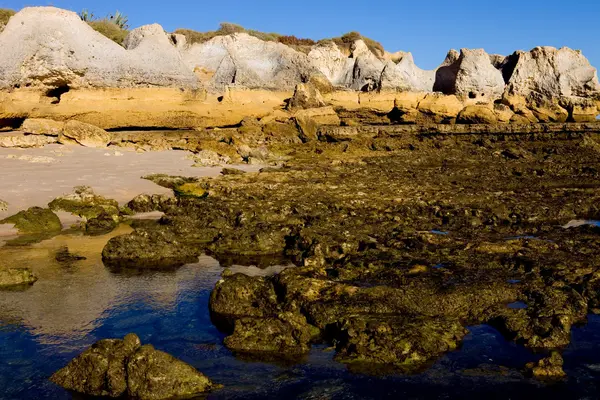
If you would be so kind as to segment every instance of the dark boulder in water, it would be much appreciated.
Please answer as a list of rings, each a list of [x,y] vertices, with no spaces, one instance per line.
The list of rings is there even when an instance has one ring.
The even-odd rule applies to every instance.
[[[157,400],[193,396],[207,392],[216,387],[208,378],[191,366],[163,352],[156,350],[150,345],[142,346],[139,338],[134,334],[129,334],[123,339],[107,339],[97,342],[52,376],[51,381],[71,391],[93,396],[120,397],[126,395],[133,398],[144,400]]]

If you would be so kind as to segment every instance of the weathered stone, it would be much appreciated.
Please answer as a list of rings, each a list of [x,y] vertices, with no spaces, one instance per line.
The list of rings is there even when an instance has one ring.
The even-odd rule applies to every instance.
[[[74,141],[77,143],[86,147],[105,147],[110,143],[111,135],[104,130],[93,125],[74,120],[72,120],[65,123],[64,130],[59,137],[59,143],[68,144]]]
[[[123,340],[115,339],[107,339],[99,341],[74,359],[66,366],[53,375],[50,380],[66,389],[87,395],[98,396],[120,397],[127,392],[127,366],[129,359],[141,346],[140,339],[134,334],[129,334]]]
[[[415,65],[413,57],[411,53],[406,53],[398,63],[391,61],[387,61],[383,69],[381,76],[380,89],[383,91],[388,90],[416,92],[432,92],[434,84],[436,72],[434,71],[422,70]]]
[[[431,117],[436,123],[450,121],[456,118],[458,114],[464,107],[463,103],[455,96],[451,95],[430,94],[420,101],[417,107],[418,111]]]
[[[189,397],[205,393],[216,387],[207,377],[190,365],[183,362],[166,353],[156,350],[150,345],[144,345],[129,358],[126,369],[127,373],[127,394],[132,398],[143,400],[158,400]]]
[[[38,207],[33,207],[26,210],[22,211],[1,221],[0,224],[12,224],[22,233],[45,233],[60,232],[62,229],[62,225],[57,215],[53,213],[50,209],[46,209]]]
[[[58,138],[43,135],[39,135],[9,134],[4,134],[0,133],[0,147],[11,148],[37,148],[42,147],[48,144],[56,143]]]
[[[96,194],[91,187],[85,186],[74,187],[74,192],[57,198],[48,204],[49,208],[54,211],[66,211],[88,220],[96,218],[102,214],[106,214],[110,215],[112,219],[118,219],[119,213],[119,209],[118,202]]]
[[[457,117],[456,123],[471,124],[494,124],[498,122],[498,118],[495,112],[489,106],[479,105],[470,105],[461,110]]]
[[[134,334],[128,334],[123,340],[115,339],[107,339],[97,342],[52,376],[51,381],[69,390],[88,395],[97,396],[120,397],[124,395],[142,400],[157,400],[186,397],[204,393],[215,387],[210,380],[191,366],[165,353],[156,350],[150,345],[141,346],[141,340]]]
[[[49,92],[49,96],[56,98],[55,102],[60,102],[60,93],[79,87],[127,87],[143,85],[181,87],[197,87],[197,80],[192,71],[185,66],[175,48],[170,52],[166,51],[165,43],[169,43],[167,35],[163,32],[162,47],[152,44],[144,45],[145,40],[141,40],[135,49],[127,50],[101,34],[95,31],[74,12],[59,9],[52,7],[26,7],[13,16],[0,36],[0,46],[3,50],[3,56],[0,60],[0,87],[29,86],[58,89],[57,93]],[[153,52],[149,50],[162,50]]]
[[[26,268],[11,268],[7,269],[0,269],[0,288],[8,288],[18,286],[33,285],[38,279],[32,272],[32,271]]]
[[[489,55],[482,49],[471,50],[467,49],[462,49],[458,61],[456,80],[454,86],[454,94],[463,98],[474,99],[478,101],[492,101],[501,97],[504,91],[505,83],[501,72],[492,65]]]
[[[6,211],[8,208],[8,203],[5,201],[1,199],[0,200],[0,211]]]
[[[59,136],[63,132],[65,124],[64,122],[47,119],[29,118],[31,119],[26,119],[20,129],[27,134],[31,134],[51,136]]]
[[[309,62],[306,55],[280,43],[263,41],[245,33],[237,33],[230,35],[216,37],[206,42],[189,46],[182,54],[183,59],[190,71],[196,70],[202,71],[201,78],[208,85],[221,90],[229,85],[236,85],[251,89],[256,88],[265,88],[273,90],[292,90],[299,82],[305,82],[308,77],[320,73]]]
[[[495,103],[493,106],[494,113],[495,113],[498,119],[498,122],[502,123],[506,123],[510,121],[514,114],[514,112],[507,105],[503,104],[499,104]]]
[[[137,213],[143,213],[155,211],[163,211],[177,204],[177,198],[170,196],[166,194],[154,195],[141,194],[132,199],[127,205],[128,208]]]
[[[301,138],[304,142],[316,139],[318,130],[321,125],[334,125],[339,126],[341,122],[339,117],[332,107],[325,107],[321,108],[317,108],[298,111],[294,116],[296,122],[301,134]]]
[[[506,94],[528,97],[533,92],[550,99],[555,99],[565,96],[590,97],[599,95],[600,90],[596,70],[582,54],[581,52],[564,47],[560,49],[549,47],[537,47],[528,52],[515,52],[516,65],[506,88]]]
[[[526,368],[527,372],[531,374],[534,378],[544,381],[552,381],[566,379],[566,374],[563,369],[563,359],[559,352],[553,351],[550,357],[543,359],[536,363],[527,363]]]
[[[288,110],[301,109],[319,108],[325,106],[325,102],[320,92],[313,86],[305,84],[298,84],[295,89],[294,94],[290,100],[287,106]]]

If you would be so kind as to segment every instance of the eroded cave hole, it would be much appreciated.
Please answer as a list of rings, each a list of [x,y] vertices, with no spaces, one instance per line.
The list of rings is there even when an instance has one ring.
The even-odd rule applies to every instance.
[[[469,99],[474,99],[478,96],[473,92],[469,92],[468,95]]]
[[[56,104],[60,103],[62,95],[70,91],[70,87],[67,85],[64,85],[51,89],[46,92],[46,97],[52,98],[51,104]]]

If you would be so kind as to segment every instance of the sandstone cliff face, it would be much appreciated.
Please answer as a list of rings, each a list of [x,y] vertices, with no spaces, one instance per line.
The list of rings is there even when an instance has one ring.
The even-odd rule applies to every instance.
[[[5,29],[0,35],[0,46],[2,53],[0,60],[0,87],[4,88],[28,86],[53,88],[159,86],[172,86],[193,87],[197,85],[195,77],[180,60],[178,54],[168,51],[166,45],[167,35],[155,27],[151,29],[153,34],[138,39],[134,50],[129,51],[95,31],[72,12],[50,7],[33,7],[24,9],[11,18]]]

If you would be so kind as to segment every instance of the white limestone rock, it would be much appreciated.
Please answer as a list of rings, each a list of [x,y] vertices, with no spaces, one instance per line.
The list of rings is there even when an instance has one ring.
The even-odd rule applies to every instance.
[[[193,73],[174,57],[175,53],[167,51],[164,42],[158,46],[156,26],[148,31],[153,31],[152,40],[146,44],[146,37],[138,38],[136,49],[129,51],[94,30],[75,13],[52,7],[27,7],[13,16],[0,36],[0,47],[3,53],[0,59],[0,88],[29,86],[54,88],[67,86],[70,88],[89,87],[175,86],[180,87],[197,87],[197,81]],[[164,40],[169,41],[163,31]]]
[[[415,65],[413,57],[411,53],[405,53],[405,55],[401,58],[397,64],[392,61],[387,61],[382,73],[380,86],[381,90],[409,91],[412,92],[432,92],[436,74],[434,70],[430,71],[421,69]]]

